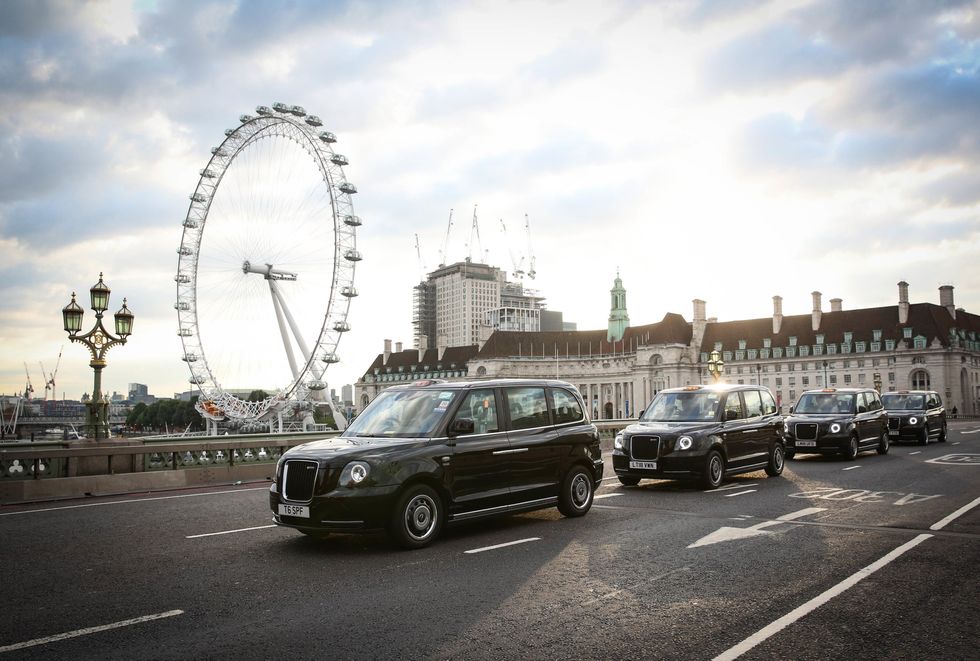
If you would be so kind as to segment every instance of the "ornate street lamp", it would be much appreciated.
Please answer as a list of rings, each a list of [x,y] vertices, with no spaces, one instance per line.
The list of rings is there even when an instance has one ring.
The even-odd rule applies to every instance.
[[[882,384],[881,376],[880,372],[873,372],[873,381],[875,388],[879,393],[881,392]]]
[[[713,350],[710,355],[707,364],[707,368],[715,383],[720,381],[724,373],[724,362],[721,358],[720,354],[717,350]]]
[[[103,325],[102,316],[107,309],[111,290],[103,281],[103,276],[101,272],[99,280],[90,290],[91,309],[96,313],[96,324],[87,334],[79,335],[81,328],[84,311],[76,301],[76,295],[73,291],[71,302],[62,309],[65,330],[71,342],[79,342],[87,347],[91,356],[90,366],[94,369],[94,384],[91,400],[88,405],[88,416],[87,425],[93,429],[93,435],[95,442],[99,440],[101,430],[105,427],[107,438],[108,416],[108,402],[101,392],[101,371],[106,365],[105,355],[112,346],[126,344],[128,336],[132,334],[134,315],[124,302],[123,307],[114,314],[116,336],[112,335]]]

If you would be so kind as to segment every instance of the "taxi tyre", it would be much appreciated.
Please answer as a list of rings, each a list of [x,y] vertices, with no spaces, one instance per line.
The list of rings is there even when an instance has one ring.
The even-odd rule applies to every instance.
[[[876,450],[879,455],[885,455],[889,452],[890,444],[889,437],[887,432],[883,432],[878,446]]]
[[[858,440],[856,435],[852,435],[849,439],[847,447],[843,450],[841,452],[845,459],[854,461],[859,453],[859,447]]]
[[[920,445],[927,445],[929,438],[928,426],[926,424],[921,431],[920,438],[919,436],[918,443]]]
[[[947,438],[947,427],[945,423],[944,423],[941,429],[940,434],[938,438],[938,442],[942,443],[946,442]]]
[[[444,516],[443,500],[435,490],[424,484],[416,484],[408,487],[398,499],[390,520],[387,531],[393,542],[406,549],[415,549],[424,547],[436,539],[439,535],[443,526]]]
[[[774,444],[769,456],[769,460],[765,468],[766,474],[771,477],[779,476],[783,471],[786,453],[782,443],[778,442]]]
[[[576,465],[571,468],[563,480],[559,494],[558,507],[561,514],[567,517],[577,517],[585,515],[591,508],[594,497],[594,486],[591,473],[582,465]]]
[[[724,460],[720,452],[716,450],[711,450],[706,456],[703,473],[700,481],[703,488],[709,490],[715,489],[721,485],[724,477]]]
[[[618,479],[622,485],[627,486],[635,486],[639,483],[641,478],[628,476],[618,476]]]

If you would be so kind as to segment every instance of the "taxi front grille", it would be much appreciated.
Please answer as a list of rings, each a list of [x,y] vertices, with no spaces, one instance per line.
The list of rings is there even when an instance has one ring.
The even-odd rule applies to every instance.
[[[283,495],[285,499],[291,501],[306,502],[312,499],[316,481],[318,464],[314,461],[304,460],[293,460],[285,462],[283,474]]]
[[[894,430],[900,429],[901,419],[897,417],[888,417],[888,425],[889,429]]]
[[[639,460],[655,460],[659,458],[660,446],[660,438],[657,436],[633,436],[631,440],[630,450],[631,458]]]
[[[798,440],[816,440],[817,436],[817,431],[818,425],[815,423],[797,423],[795,427],[795,435]]]

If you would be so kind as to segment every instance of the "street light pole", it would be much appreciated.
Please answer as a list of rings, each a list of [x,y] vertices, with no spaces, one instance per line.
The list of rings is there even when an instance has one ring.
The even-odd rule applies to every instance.
[[[709,374],[712,376],[714,384],[720,381],[724,373],[724,363],[719,352],[714,349],[711,353],[707,362],[707,367]]]
[[[824,360],[823,359],[824,382],[824,388],[829,388],[828,373],[828,361]]]
[[[106,365],[106,354],[111,347],[124,344],[132,333],[134,316],[127,306],[125,298],[122,308],[114,314],[116,336],[112,335],[104,326],[102,320],[104,312],[108,309],[110,290],[103,281],[103,274],[100,272],[100,279],[90,290],[91,308],[96,314],[96,321],[94,326],[87,334],[79,335],[84,311],[76,302],[76,295],[73,291],[71,302],[62,309],[65,330],[69,335],[70,341],[81,343],[87,347],[91,355],[90,366],[94,371],[94,382],[91,400],[88,406],[87,425],[92,427],[94,440],[98,441],[101,427],[108,426],[108,403],[101,391],[101,373]]]

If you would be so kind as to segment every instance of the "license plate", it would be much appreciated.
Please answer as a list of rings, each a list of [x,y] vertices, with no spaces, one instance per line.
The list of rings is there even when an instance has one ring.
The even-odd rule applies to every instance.
[[[899,433],[901,433],[897,430],[890,430],[889,432],[889,436],[899,436]]]
[[[795,444],[798,447],[816,447],[816,441],[803,441],[797,440]]]
[[[630,468],[637,469],[655,470],[657,467],[657,462],[653,461],[630,461]]]
[[[280,504],[278,507],[278,513],[283,516],[299,517],[304,518],[309,518],[310,516],[308,506],[301,506],[285,504]]]

